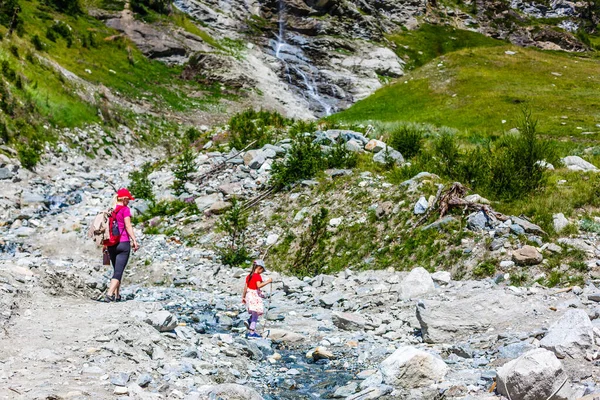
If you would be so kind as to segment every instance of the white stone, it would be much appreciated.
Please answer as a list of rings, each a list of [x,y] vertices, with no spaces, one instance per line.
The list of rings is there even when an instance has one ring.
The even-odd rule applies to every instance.
[[[395,386],[400,386],[406,388],[410,388],[425,387],[442,380],[448,371],[448,367],[442,359],[422,350],[409,346],[403,346],[398,349],[381,363],[380,368],[385,383]]]
[[[562,159],[562,161],[567,168],[571,170],[578,171],[591,171],[595,172],[599,171],[597,167],[581,158],[577,156],[567,156]]]
[[[279,235],[277,234],[270,234],[266,239],[266,244],[270,246],[271,245],[275,244],[279,238]]]
[[[553,225],[555,232],[559,233],[569,225],[569,220],[565,217],[563,213],[558,213],[553,215]]]
[[[593,326],[586,312],[580,309],[573,309],[567,311],[563,316],[550,327],[548,332],[540,342],[540,347],[553,351],[559,359],[568,356],[575,358],[585,356],[585,352],[593,346]]]
[[[424,196],[421,196],[417,202],[414,207],[414,214],[421,215],[419,214],[424,214],[427,210],[429,206],[429,204],[427,200]]]
[[[451,280],[451,276],[450,272],[446,271],[439,271],[432,274],[431,273],[431,278],[432,278],[434,282],[440,285],[445,285],[449,284]]]
[[[501,269],[502,268],[510,268],[514,266],[516,264],[512,261],[506,260],[502,261],[501,261],[499,265]]]
[[[208,209],[214,204],[219,201],[220,201],[220,197],[218,193],[214,193],[209,195],[199,197],[195,199],[195,202],[198,208],[201,212]]]
[[[435,286],[432,278],[428,271],[421,267],[417,267],[410,272],[399,285],[400,289],[400,297],[403,299],[411,299],[425,294],[435,290]]]
[[[334,218],[329,221],[329,225],[332,227],[337,227],[342,223],[343,219],[342,217],[337,217],[339,218]]]
[[[561,363],[552,352],[539,348],[528,351],[518,358],[507,363],[497,370],[497,389],[499,393],[512,399],[527,400],[545,400],[549,398],[566,400],[570,399],[570,383]],[[551,395],[558,391],[554,396]],[[567,381],[563,386],[566,379]]]

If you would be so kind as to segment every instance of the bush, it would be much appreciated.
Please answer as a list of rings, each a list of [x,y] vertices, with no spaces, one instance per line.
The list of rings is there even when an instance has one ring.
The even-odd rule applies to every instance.
[[[11,66],[8,60],[3,60],[1,64],[1,67],[2,73],[7,80],[12,82],[16,80],[16,76],[17,76],[15,71]]]
[[[42,146],[37,142],[33,142],[29,144],[22,144],[17,147],[18,156],[21,163],[23,167],[30,170],[34,170],[37,164],[40,160],[42,150]]]
[[[19,55],[19,50],[17,46],[13,44],[12,43],[9,47],[9,50],[13,55],[15,57],[18,59],[20,58]]]
[[[44,0],[44,3],[48,6],[53,8],[58,11],[71,15],[83,14],[83,9],[81,5],[79,0]]]
[[[314,177],[316,173],[322,170],[326,164],[324,157],[321,151],[320,145],[313,143],[312,137],[307,135],[300,135],[295,141],[283,160],[277,161],[273,164],[272,169],[271,181],[274,187],[279,189],[301,180]]]
[[[540,160],[551,160],[555,158],[555,150],[551,142],[540,140],[536,131],[537,121],[532,118],[531,114],[528,110],[524,110],[520,126],[520,134],[515,136],[507,136],[496,146],[490,168],[489,188],[497,196],[504,199],[516,199],[543,187],[546,181],[546,169],[540,164]]]
[[[67,43],[67,47],[71,47],[73,42],[73,35],[70,27],[65,23],[61,21],[58,21],[48,28],[46,33],[46,37],[53,42],[56,42],[58,36],[63,37]]]
[[[131,0],[130,4],[132,11],[142,15],[147,15],[152,11],[156,12],[160,14],[169,14],[171,9],[171,0]]]
[[[421,151],[423,143],[423,134],[417,127],[405,125],[393,131],[390,136],[390,141],[389,143],[391,147],[399,151],[405,159],[409,159],[419,154]]]
[[[234,198],[232,201],[232,207],[219,218],[217,225],[218,230],[227,234],[228,245],[224,248],[219,250],[221,262],[226,265],[237,266],[244,264],[249,258],[250,254],[245,244],[248,225],[248,214],[243,208],[243,204]]]
[[[459,161],[461,154],[457,141],[453,133],[444,130],[439,137],[434,141],[433,146],[434,154],[438,161],[438,167],[441,174],[453,178],[457,176]]]
[[[184,146],[184,151],[179,157],[176,165],[173,171],[175,179],[172,185],[175,194],[178,196],[185,192],[185,183],[189,182],[191,178],[190,175],[197,171],[197,166],[195,160],[195,153],[190,144]]]
[[[326,154],[325,159],[325,163],[327,168],[353,168],[357,165],[358,161],[358,155],[355,153],[348,150],[345,145],[344,141],[338,141],[335,145],[331,147],[330,151]]]
[[[13,21],[13,17],[16,13],[18,14],[20,7],[18,0],[4,0],[0,2],[0,24],[10,29],[10,26]]]
[[[37,51],[43,51],[45,47],[43,42],[42,42],[40,38],[36,33],[31,39],[31,41]]]
[[[155,198],[152,188],[152,184],[147,176],[152,172],[152,164],[149,162],[145,162],[142,166],[140,170],[133,171],[129,173],[130,184],[129,188],[134,197],[147,200],[154,202]]]
[[[486,260],[473,269],[473,274],[474,276],[479,278],[484,277],[488,277],[494,275],[496,271],[496,268],[494,260]]]
[[[300,277],[309,276],[313,277],[323,272],[323,263],[327,241],[329,234],[327,230],[329,213],[327,209],[321,207],[318,213],[312,216],[311,223],[308,229],[301,237],[299,247],[296,252],[294,260],[292,264],[292,273]]]
[[[190,127],[190,128],[186,130],[184,135],[185,139],[186,140],[190,143],[193,143],[197,141],[201,136],[201,132],[197,129],[193,127]]]
[[[233,116],[229,121],[230,141],[231,145],[237,149],[241,149],[254,142],[254,147],[260,147],[267,143],[272,138],[272,129],[281,129],[287,124],[287,120],[277,112],[263,111],[256,111],[249,109]]]

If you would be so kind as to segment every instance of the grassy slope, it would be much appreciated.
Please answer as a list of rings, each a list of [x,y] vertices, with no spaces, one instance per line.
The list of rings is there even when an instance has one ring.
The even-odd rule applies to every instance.
[[[38,112],[53,125],[70,127],[99,121],[96,108],[83,102],[56,72],[31,60],[35,54],[55,61],[65,68],[92,83],[104,85],[113,91],[134,101],[144,101],[153,104],[157,109],[183,111],[213,103],[220,98],[219,88],[205,87],[193,82],[182,81],[178,79],[182,67],[171,67],[157,61],[148,60],[126,39],[118,36],[118,32],[106,27],[103,22],[86,15],[65,15],[43,5],[39,2],[22,0],[21,3],[25,34],[20,37],[15,34],[6,38],[6,27],[0,27],[0,32],[5,36],[0,45],[0,60],[7,60],[16,71],[25,78],[26,85],[21,91],[12,87],[12,91],[18,98],[27,98],[34,103]],[[63,21],[72,28],[73,44],[69,48],[65,39],[60,36],[54,43],[46,37],[47,30],[55,21]],[[36,34],[44,44],[44,50],[36,51],[30,40]],[[189,90],[202,91],[207,95],[203,98],[189,99],[186,94]],[[19,58],[15,57],[9,50],[12,45],[19,49]],[[178,16],[177,24],[189,26],[190,22]]]
[[[433,123],[437,125],[482,132],[502,132],[515,126],[520,104],[527,104],[540,120],[539,129],[549,135],[578,135],[586,131],[598,131],[596,124],[600,123],[600,101],[597,96],[600,79],[599,73],[600,61],[576,55],[546,52],[507,45],[497,46],[498,41],[491,46],[468,48],[441,56],[402,78],[397,83],[384,87],[366,99],[359,102],[349,109],[330,118],[335,122],[394,121],[402,120]],[[505,51],[514,51],[515,55],[506,55]]]

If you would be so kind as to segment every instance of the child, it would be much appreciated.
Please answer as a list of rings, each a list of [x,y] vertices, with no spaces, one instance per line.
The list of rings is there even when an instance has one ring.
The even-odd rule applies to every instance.
[[[248,338],[262,338],[256,331],[256,326],[259,316],[264,313],[264,309],[262,295],[260,289],[273,281],[270,278],[263,282],[261,275],[265,270],[265,265],[263,259],[258,259],[253,261],[251,273],[246,277],[244,290],[242,298],[242,303],[247,305],[247,309],[251,316],[248,321],[244,321],[249,332],[247,335]]]

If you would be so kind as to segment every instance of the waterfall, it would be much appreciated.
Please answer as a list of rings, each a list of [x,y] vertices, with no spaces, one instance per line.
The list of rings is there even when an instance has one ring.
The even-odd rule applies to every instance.
[[[279,0],[278,19],[278,29],[277,40],[274,46],[274,56],[281,61],[285,68],[288,83],[293,84],[291,72],[300,77],[304,88],[304,93],[315,102],[323,109],[325,116],[331,115],[333,111],[332,106],[327,103],[320,94],[315,80],[313,75],[318,74],[318,69],[311,65],[310,62],[299,47],[288,44],[285,38],[285,5],[283,0]],[[298,66],[292,65],[291,60],[296,60],[300,62],[304,62],[307,66],[309,71],[308,73]]]

